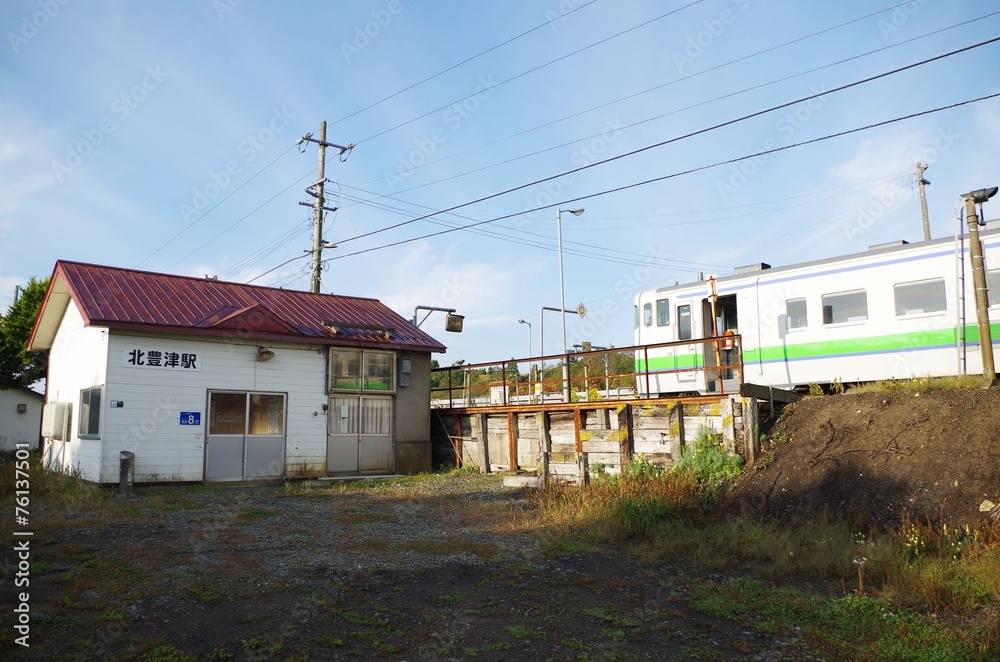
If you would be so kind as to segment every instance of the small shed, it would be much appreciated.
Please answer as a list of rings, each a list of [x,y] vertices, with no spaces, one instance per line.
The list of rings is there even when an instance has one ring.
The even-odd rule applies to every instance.
[[[244,481],[361,474],[415,473],[431,468],[430,392],[431,353],[446,351],[444,346],[375,299],[321,294],[73,262],[58,261],[28,344],[31,351],[49,351],[48,388],[42,423],[46,462],[97,483],[118,483],[121,454],[133,452],[135,482]]]
[[[5,390],[0,390],[0,451],[10,451],[15,450],[17,444],[27,444],[29,449],[37,450],[39,446],[42,405],[44,399],[44,395],[29,388],[16,388]]]

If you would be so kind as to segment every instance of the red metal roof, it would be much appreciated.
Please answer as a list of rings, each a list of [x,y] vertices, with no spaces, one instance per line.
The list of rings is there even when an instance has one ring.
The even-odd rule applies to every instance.
[[[57,261],[39,318],[40,323],[58,281],[64,282],[87,325],[153,332],[286,340],[334,345],[373,347],[444,353],[445,346],[375,299],[323,294],[248,285],[239,283],[64,261]],[[37,323],[31,341],[35,342],[40,327]]]

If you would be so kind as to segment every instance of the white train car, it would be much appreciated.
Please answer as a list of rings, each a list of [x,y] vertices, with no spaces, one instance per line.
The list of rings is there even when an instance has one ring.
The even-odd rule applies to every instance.
[[[711,280],[642,291],[635,298],[635,345],[688,341],[692,342],[635,352],[638,392],[654,397],[663,394],[718,392],[720,384],[715,344],[700,340],[729,332],[740,335],[742,356],[744,382],[787,388],[801,388],[811,384],[845,383],[982,372],[968,235],[959,243],[954,238],[874,246],[865,252],[778,268],[762,264],[738,268],[735,274],[716,279],[715,328],[712,327]],[[986,263],[988,290],[996,293],[989,310],[994,345],[1000,340],[1000,224],[991,222],[979,232]],[[738,389],[738,375],[729,369],[721,386],[728,392]],[[721,364],[736,363],[722,351]]]

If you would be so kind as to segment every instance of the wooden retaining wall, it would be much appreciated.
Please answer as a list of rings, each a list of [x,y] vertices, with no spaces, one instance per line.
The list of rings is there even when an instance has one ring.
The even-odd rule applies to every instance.
[[[462,466],[474,467],[484,472],[527,472],[572,482],[584,481],[598,464],[609,473],[616,473],[637,454],[660,466],[673,467],[685,446],[694,443],[700,426],[722,435],[726,448],[752,462],[754,458],[757,404],[755,399],[728,396],[718,399],[702,397],[694,399],[574,403],[543,408],[527,406],[491,408],[487,410],[465,409],[436,409],[432,414],[433,461],[435,468]]]

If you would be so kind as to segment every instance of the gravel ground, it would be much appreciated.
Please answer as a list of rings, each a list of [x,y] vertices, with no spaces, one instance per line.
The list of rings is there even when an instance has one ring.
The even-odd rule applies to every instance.
[[[135,497],[45,510],[36,514],[38,546],[33,552],[31,649],[22,652],[25,659],[178,660],[275,659],[324,660],[370,658],[401,660],[615,659],[619,660],[724,659],[808,659],[798,639],[759,632],[743,624],[709,618],[691,607],[692,587],[697,581],[729,581],[691,575],[676,567],[643,568],[614,550],[569,556],[545,555],[531,521],[532,501],[522,489],[504,487],[499,476],[455,473],[386,484],[250,488],[139,490]],[[9,636],[0,641],[0,652],[14,648]]]

